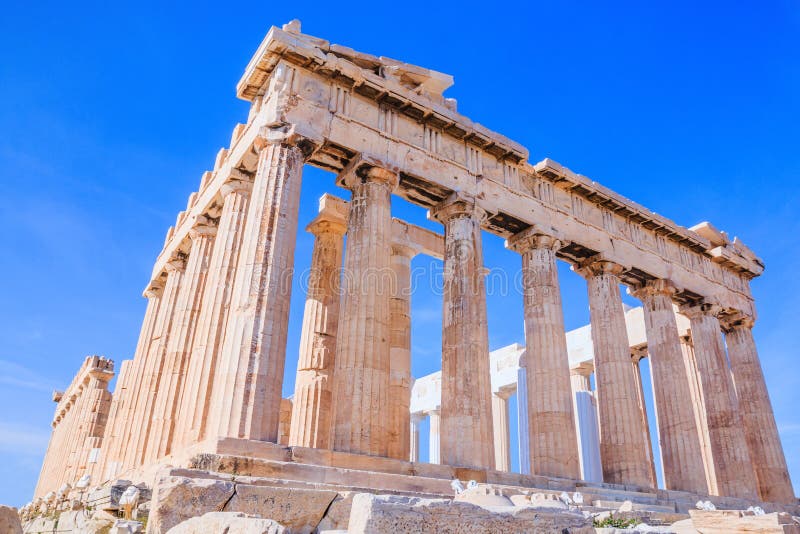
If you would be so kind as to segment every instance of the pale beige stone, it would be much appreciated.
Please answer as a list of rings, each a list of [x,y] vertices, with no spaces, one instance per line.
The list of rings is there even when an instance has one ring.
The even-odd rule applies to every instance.
[[[192,479],[184,477],[163,476],[158,479],[154,488],[150,514],[148,520],[148,534],[163,534],[176,525],[193,517],[221,509],[234,493],[234,483],[228,481],[204,479]]]
[[[495,465],[494,458],[486,301],[480,226],[486,215],[473,198],[455,194],[434,208],[431,215],[445,226],[445,241],[442,342],[442,391],[440,431],[441,462],[448,465],[481,468],[489,468]]]
[[[334,413],[331,445],[334,450],[384,456],[388,455],[389,429],[387,417],[380,408],[388,406],[389,393],[391,265],[391,194],[398,181],[397,174],[389,170],[371,166],[365,162],[358,162],[342,176],[343,183],[353,192],[348,218],[343,284],[337,338],[333,392],[333,407]]]
[[[17,509],[10,506],[0,505],[0,532],[10,534],[22,534],[22,528]]]
[[[168,534],[205,534],[214,533],[237,534],[286,534],[293,532],[272,519],[266,519],[256,515],[250,515],[238,512],[210,512],[198,517],[194,517],[180,523],[169,530]]]
[[[318,217],[305,228],[315,236],[300,343],[300,348],[294,394],[294,406],[288,444],[306,447],[328,448],[331,429],[331,411],[334,363],[336,351],[336,338],[339,316],[340,280],[343,249],[343,237],[346,230],[346,221],[336,206],[338,199],[326,195],[320,202],[321,209]]]
[[[293,488],[268,487],[242,484],[236,484],[235,491],[232,497],[225,505],[225,511],[243,512],[247,514],[258,514],[263,517],[272,519],[289,529],[294,533],[310,533],[314,531],[330,505],[339,494],[335,491],[317,490]]]
[[[639,390],[631,363],[619,286],[619,276],[623,270],[622,266],[600,259],[592,259],[581,266],[578,272],[586,277],[588,285],[599,415],[601,458],[605,482],[651,486],[652,469],[649,452],[650,444],[646,442],[646,431],[640,409]]]
[[[690,318],[695,360],[701,385],[710,445],[716,491],[718,495],[757,500],[758,494],[755,473],[746,442],[741,415],[738,411],[738,402],[724,348],[717,307],[702,304],[697,306],[684,306],[681,311]]]
[[[514,236],[506,246],[522,254],[523,284],[527,369],[526,375],[528,407],[528,441],[531,472],[535,474],[576,479],[580,477],[580,471],[577,436],[575,428],[569,366],[563,316],[556,264],[556,252],[563,246],[560,241],[534,227]]]
[[[721,510],[713,511],[689,510],[693,527],[701,534],[733,534],[746,533],[775,534],[800,534],[800,524],[794,521],[788,513],[773,513],[757,516],[750,513],[737,510]]]
[[[419,532],[458,533],[499,532],[510,533],[549,532],[560,532],[574,534],[589,534],[594,532],[591,522],[581,514],[564,511],[553,511],[513,506],[497,507],[492,510],[468,503],[438,499],[424,499],[394,496],[377,496],[369,494],[359,494],[354,497],[348,528],[348,534],[363,534],[381,532]]]
[[[796,502],[784,454],[752,332],[753,321],[750,317],[735,316],[727,321],[727,332],[725,336],[738,405],[744,425],[745,436],[758,484],[759,495],[763,501],[788,503]]]
[[[708,490],[702,456],[698,430],[691,402],[690,385],[686,375],[672,298],[676,290],[668,281],[652,281],[633,293],[643,303],[651,370],[658,424],[661,453],[666,488],[707,494]]]

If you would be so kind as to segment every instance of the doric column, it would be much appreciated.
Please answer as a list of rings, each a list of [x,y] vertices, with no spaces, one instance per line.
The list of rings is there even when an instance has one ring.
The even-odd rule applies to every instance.
[[[368,167],[363,172],[356,170],[343,175],[343,184],[353,192],[348,219],[340,319],[338,327],[333,393],[334,420],[332,449],[340,451],[387,457],[389,440],[389,413],[390,329],[389,325],[391,288],[391,195],[398,182],[398,174],[378,167]]]
[[[676,290],[667,280],[653,280],[631,293],[642,301],[654,396],[665,487],[669,489],[686,491],[703,494],[708,492],[700,445],[693,407],[689,382],[687,378],[672,298]]]
[[[529,359],[527,377],[529,450],[532,474],[576,479],[580,476],[578,447],[574,423],[573,407],[563,314],[556,262],[556,252],[561,246],[561,242],[550,236],[541,233],[538,228],[534,227],[513,236],[506,245],[522,255],[523,290],[526,350]]]
[[[190,232],[191,246],[186,265],[185,275],[180,288],[173,318],[153,414],[153,427],[147,448],[146,463],[162,458],[170,453],[184,380],[201,306],[203,293],[216,233],[216,225],[205,217],[199,216]]]
[[[498,471],[510,471],[511,460],[510,449],[508,395],[499,392],[492,394],[493,439],[494,444],[495,468]]]
[[[332,419],[331,409],[336,340],[339,315],[340,283],[342,259],[343,239],[346,229],[346,221],[333,210],[324,210],[305,229],[315,236],[301,336],[297,371],[294,394],[294,405],[290,428],[288,445],[328,449],[329,445]]]
[[[596,401],[590,386],[590,376],[592,372],[591,366],[582,366],[571,369],[571,382],[574,399],[576,433],[578,438],[581,469],[581,479],[594,482],[602,482],[603,476],[600,454],[600,444]]]
[[[149,285],[143,294],[147,299],[147,305],[133,359],[127,365],[123,364],[113,396],[106,433],[103,443],[102,463],[103,467],[101,474],[104,478],[112,478],[121,471],[126,449],[130,446],[130,435],[134,413],[139,395],[143,392],[142,388],[144,365],[152,339],[164,286],[160,281]]]
[[[186,264],[182,257],[173,259],[165,264],[167,277],[147,355],[143,362],[142,381],[139,386],[140,392],[132,415],[130,440],[125,446],[126,450],[123,468],[137,467],[143,463],[147,444],[153,421],[154,405],[161,381],[164,360],[176,306]]]
[[[212,394],[217,413],[217,436],[277,442],[293,271],[303,160],[303,153],[299,147],[281,138],[258,138],[256,148],[259,152],[258,163],[245,222],[241,248],[237,264],[227,326],[218,368],[220,372]]]
[[[650,485],[651,468],[647,451],[650,446],[645,439],[645,432],[638,399],[639,393],[632,367],[628,337],[619,286],[623,267],[612,262],[589,258],[577,271],[587,279],[598,404],[600,432],[600,449],[605,483]]]
[[[650,430],[646,404],[644,394],[644,390],[641,372],[640,362],[647,354],[643,352],[636,352],[632,354],[632,365],[637,391],[637,399],[644,432],[644,441],[648,446],[647,450],[648,464],[650,468],[649,486],[653,488],[657,488],[657,482]]]
[[[409,461],[414,462],[419,462],[420,434],[420,424],[423,417],[419,414],[413,414],[410,418],[410,434],[409,457]]]
[[[720,324],[717,317],[719,307],[707,304],[684,306],[681,311],[690,319],[695,358],[703,395],[711,448],[713,467],[718,495],[750,499],[757,499],[758,495],[753,468],[744,435],[744,431],[732,380],[724,349]]]
[[[518,370],[517,387],[517,410],[518,432],[518,448],[519,452],[520,474],[531,474],[530,462],[529,431],[529,423],[528,408],[526,359],[523,353]]]
[[[756,476],[760,496],[763,501],[771,502],[792,503],[796,501],[790,479],[785,458],[761,366],[752,333],[753,319],[743,315],[737,315],[726,322],[726,339],[729,357],[739,408],[744,425],[745,435]]]
[[[429,422],[429,463],[434,464],[441,464],[441,421],[440,410],[433,410],[428,412]]]
[[[410,312],[411,274],[410,267],[412,258],[417,254],[417,249],[407,243],[393,243],[391,249],[391,267],[393,275],[392,291],[390,303],[390,369],[389,402],[389,440],[388,457],[405,460],[409,458],[410,401],[411,393],[411,319]]]
[[[78,474],[78,478],[84,474],[89,474],[94,482],[100,482],[97,476],[101,473],[98,455],[101,455],[101,450],[107,427],[109,413],[113,395],[108,391],[108,383],[114,377],[113,362],[103,359],[98,359],[98,364],[90,373],[90,381],[87,393],[90,397],[89,404],[89,409],[86,420],[86,436],[84,444],[82,462],[86,462],[85,470]]]
[[[481,224],[486,215],[472,198],[455,193],[432,210],[431,215],[445,226],[445,241],[443,302],[441,432],[441,460],[444,465],[492,469],[494,465],[494,450],[492,444],[491,390],[485,286],[482,257]]]
[[[175,433],[183,447],[204,440],[207,428],[217,429],[219,425],[209,421],[212,416],[212,391],[218,380],[219,357],[228,322],[232,291],[252,185],[252,179],[242,173],[236,173],[234,178],[225,183],[221,188],[222,208],[219,219],[199,316],[197,320],[197,329],[193,343],[181,405],[179,430]]]
[[[687,378],[689,385],[694,418],[701,450],[701,455],[704,468],[706,485],[710,495],[718,495],[710,442],[705,406],[705,402],[702,391],[702,385],[699,375],[691,337],[688,332],[681,335],[681,346]]]

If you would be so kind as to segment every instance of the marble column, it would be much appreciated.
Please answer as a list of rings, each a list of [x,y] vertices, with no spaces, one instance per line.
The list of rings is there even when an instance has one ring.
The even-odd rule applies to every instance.
[[[646,404],[644,394],[644,389],[640,367],[641,361],[646,355],[646,353],[634,353],[632,356],[632,368],[637,388],[637,400],[639,407],[642,424],[645,433],[644,438],[645,442],[649,446],[647,450],[648,463],[650,467],[649,486],[653,488],[657,488],[657,482],[650,430]]]
[[[534,227],[513,236],[506,245],[522,255],[523,291],[527,364],[528,417],[529,447],[532,474],[577,479],[580,475],[578,446],[574,423],[573,404],[563,314],[556,262],[556,252],[561,246],[561,242]]]
[[[130,439],[125,445],[125,457],[123,461],[123,469],[138,467],[144,462],[146,448],[152,426],[155,401],[161,382],[164,360],[180,288],[184,275],[186,263],[182,256],[168,261],[165,266],[167,277],[147,354],[143,362],[142,380],[139,386],[140,392],[135,406],[132,410],[132,418],[128,423],[131,427]]]
[[[524,354],[522,355],[518,371],[517,386],[517,410],[518,432],[518,443],[520,470],[520,474],[531,474],[530,460],[529,433],[528,427],[529,423],[528,409],[527,382],[526,362]]]
[[[486,215],[473,198],[454,193],[431,211],[431,215],[445,226],[444,282],[443,297],[441,432],[441,462],[446,465],[491,469],[495,465],[492,435],[491,391],[485,285],[482,255],[481,224]]]
[[[333,391],[334,421],[332,434],[333,450],[387,457],[389,440],[390,306],[392,274],[391,265],[391,195],[398,182],[398,174],[375,166],[362,172],[351,172],[343,177],[343,184],[352,191],[348,220],[340,315],[338,328]]]
[[[133,360],[123,364],[113,396],[101,458],[102,468],[101,473],[104,477],[111,478],[120,472],[126,449],[130,442],[129,438],[133,416],[133,410],[142,387],[143,362],[146,358],[148,349],[152,340],[153,332],[164,287],[160,280],[149,285],[143,294],[147,299],[147,305],[134,355]]]
[[[492,394],[493,439],[494,442],[495,470],[509,472],[511,464],[509,424],[508,395],[502,392]]]
[[[434,464],[441,464],[441,417],[440,410],[433,410],[428,412],[429,422],[429,463]]]
[[[686,372],[672,299],[677,289],[665,280],[653,280],[631,293],[642,301],[653,388],[665,488],[705,494],[708,490],[689,383]]]
[[[405,460],[409,458],[410,403],[412,379],[411,374],[411,321],[410,310],[411,288],[411,260],[417,253],[417,249],[406,243],[393,243],[391,249],[391,267],[393,275],[392,292],[390,303],[390,351],[389,406],[389,438],[388,457]]]
[[[283,138],[258,138],[255,147],[258,152],[258,163],[244,227],[241,249],[237,263],[228,320],[212,397],[215,414],[213,418],[217,436],[277,442],[294,262],[303,160],[302,149]]]
[[[301,336],[293,408],[288,445],[328,449],[329,445],[332,419],[331,409],[336,340],[339,317],[340,282],[342,259],[346,221],[336,213],[322,211],[315,220],[307,226],[306,230],[315,236]]]
[[[574,397],[575,419],[576,430],[579,446],[579,453],[581,468],[581,479],[593,482],[602,482],[603,476],[600,454],[600,438],[599,433],[596,400],[591,390],[590,383],[591,368],[581,367],[579,368],[571,369],[571,384]]]
[[[705,402],[702,391],[702,386],[697,367],[691,335],[683,334],[681,338],[681,347],[687,378],[690,388],[690,395],[698,438],[705,475],[705,480],[709,495],[718,495],[712,457],[711,446],[705,407]]]
[[[590,258],[576,270],[587,279],[589,298],[591,333],[593,345],[600,432],[600,448],[605,482],[611,483],[650,486],[651,467],[648,452],[650,445],[645,439],[645,430],[640,411],[637,385],[632,370],[629,343],[619,287],[623,267],[612,262]]]
[[[680,311],[690,319],[695,358],[702,389],[709,434],[716,487],[718,495],[748,499],[758,499],[757,486],[743,427],[730,370],[726,357],[718,315],[719,310],[717,306],[706,304],[691,306],[684,306]]]
[[[419,462],[420,438],[420,425],[422,418],[422,416],[418,414],[413,414],[410,418],[410,433],[409,456],[409,461],[414,462]]]
[[[170,454],[189,355],[192,351],[192,347],[215,237],[217,231],[216,224],[204,216],[199,216],[189,232],[191,243],[184,276],[177,299],[164,361],[160,383],[153,413],[153,426],[146,453],[146,464]]]
[[[739,314],[726,323],[726,339],[729,357],[739,408],[744,425],[745,436],[755,471],[759,494],[762,500],[769,502],[792,503],[796,502],[788,471],[786,462],[759,358],[752,333],[753,319],[749,317]]]
[[[219,219],[199,316],[197,320],[197,329],[191,352],[184,391],[181,403],[179,429],[176,434],[181,446],[188,446],[206,439],[207,428],[219,428],[209,421],[212,411],[212,390],[218,378],[219,357],[228,321],[234,277],[242,244],[243,232],[253,181],[242,173],[237,173],[221,187],[222,208]]]

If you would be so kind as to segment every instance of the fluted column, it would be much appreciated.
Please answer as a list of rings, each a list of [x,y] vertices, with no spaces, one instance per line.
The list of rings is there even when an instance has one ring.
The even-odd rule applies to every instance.
[[[603,477],[600,454],[600,446],[597,409],[596,400],[590,386],[590,376],[592,372],[591,366],[583,366],[571,369],[571,384],[574,397],[575,419],[576,430],[579,446],[579,453],[581,469],[581,479],[594,482],[602,482]]]
[[[651,445],[645,441],[645,430],[639,407],[637,386],[631,363],[630,351],[619,286],[623,267],[614,263],[591,258],[576,270],[587,279],[598,404],[600,432],[600,449],[605,483],[650,485],[651,467],[647,450]]]
[[[391,289],[391,195],[399,180],[396,173],[377,167],[372,167],[362,173],[353,172],[343,177],[344,185],[353,191],[348,220],[340,318],[338,327],[333,392],[334,420],[332,435],[332,449],[340,451],[387,457],[389,440],[390,307]]]
[[[102,451],[100,451],[100,457],[95,462],[90,464],[89,460],[92,456],[92,452],[96,449],[102,449],[102,445],[107,428],[109,413],[112,401],[112,395],[108,389],[108,383],[114,377],[113,366],[104,368],[101,366],[90,373],[91,378],[89,383],[90,407],[86,422],[86,436],[83,449],[83,457],[82,462],[86,462],[84,471],[78,475],[73,483],[84,474],[89,474],[94,483],[100,482],[99,477],[101,465]]]
[[[745,436],[755,471],[760,498],[768,502],[792,503],[796,501],[790,479],[784,454],[752,332],[753,319],[739,314],[726,323],[726,339],[729,357],[739,408],[744,425]]]
[[[153,428],[147,448],[146,459],[147,464],[170,453],[186,371],[188,358],[191,353],[195,333],[216,232],[216,224],[205,217],[200,216],[190,231],[191,246],[186,265],[185,275],[178,295],[153,415]]]
[[[706,484],[710,495],[718,495],[709,434],[702,385],[699,375],[692,343],[691,335],[683,334],[681,338],[681,347],[687,378],[690,388],[691,400],[698,437],[701,449],[701,455],[704,468]]]
[[[429,463],[434,464],[441,464],[441,416],[439,410],[433,410],[428,412],[429,422]]]
[[[529,450],[532,474],[576,479],[580,476],[578,447],[574,421],[573,406],[562,305],[556,262],[556,251],[562,246],[559,240],[542,233],[535,227],[524,231],[510,239],[507,246],[522,255],[523,290],[526,348],[528,359],[528,370],[527,374]]]
[[[655,469],[655,462],[652,449],[652,444],[646,404],[644,394],[644,389],[641,372],[640,363],[647,353],[634,353],[632,356],[632,367],[637,390],[637,400],[644,433],[644,440],[648,445],[647,451],[648,463],[650,468],[649,481],[649,486],[654,488],[657,487],[657,481]]]
[[[391,266],[393,275],[392,292],[390,302],[390,346],[389,423],[389,440],[388,457],[405,460],[409,458],[410,439],[409,434],[410,427],[411,371],[411,318],[410,314],[411,282],[410,263],[417,252],[416,248],[405,243],[392,243]]]
[[[431,215],[445,225],[445,239],[443,303],[441,427],[441,461],[445,465],[492,469],[495,465],[492,435],[491,390],[485,286],[482,255],[481,224],[486,215],[473,198],[455,193],[431,211]]]
[[[708,492],[697,426],[692,405],[692,397],[686,372],[672,299],[676,290],[667,280],[653,280],[632,293],[642,301],[654,396],[665,487],[669,489],[687,491],[703,494]]]
[[[703,304],[689,307],[685,305],[681,310],[690,320],[696,364],[702,388],[709,434],[716,487],[718,495],[751,499],[758,498],[757,485],[745,437],[731,375],[724,349],[720,324],[717,315],[720,309],[714,305]]]
[[[132,414],[130,441],[125,445],[126,450],[123,468],[137,467],[143,463],[150,432],[152,427],[155,401],[160,386],[165,356],[180,288],[184,275],[186,262],[182,257],[173,259],[165,264],[167,276],[149,348],[143,363],[142,381],[139,386],[140,392]]]
[[[225,183],[221,188],[222,206],[202,300],[201,308],[197,321],[197,329],[193,343],[181,405],[179,427],[176,436],[183,447],[204,440],[207,428],[218,429],[210,420],[212,411],[212,390],[219,376],[217,370],[220,361],[219,357],[229,317],[229,310],[236,269],[244,231],[244,227],[253,181],[243,174]]]
[[[294,446],[329,448],[331,425],[331,408],[336,338],[339,316],[340,283],[343,242],[343,237],[346,230],[346,221],[335,213],[321,213],[305,230],[315,235],[301,337],[297,371],[294,394],[294,402],[288,444]]]
[[[135,409],[139,398],[143,391],[142,384],[146,358],[152,340],[164,286],[162,281],[149,284],[143,295],[147,298],[147,305],[133,359],[121,370],[112,401],[106,433],[103,444],[102,463],[103,467],[101,474],[104,479],[113,477],[121,472],[126,451],[132,442],[130,438]]]
[[[517,410],[518,432],[518,447],[519,453],[520,473],[527,474],[531,473],[530,465],[529,428],[527,385],[527,380],[526,359],[524,353],[520,360],[520,366],[517,373]]]
[[[410,416],[410,434],[409,457],[409,461],[414,462],[419,462],[420,440],[420,424],[423,416],[416,414]]]
[[[228,319],[219,368],[220,372],[212,394],[217,411],[215,419],[218,436],[277,442],[293,271],[303,160],[302,150],[284,139],[259,138],[256,145],[259,155],[236,271]]]
[[[495,469],[499,471],[510,471],[511,460],[510,451],[509,419],[508,400],[508,395],[500,392],[492,394],[493,435],[495,462],[496,462]]]

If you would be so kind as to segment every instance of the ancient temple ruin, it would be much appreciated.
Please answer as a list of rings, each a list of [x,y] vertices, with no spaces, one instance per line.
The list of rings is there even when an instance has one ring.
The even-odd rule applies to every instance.
[[[657,496],[663,502],[693,502],[697,496],[719,496],[718,502],[796,503],[751,329],[757,316],[749,283],[763,272],[763,263],[746,245],[707,224],[685,228],[548,159],[530,164],[526,148],[458,113],[456,102],[442,95],[454,80],[446,74],[349,49],[302,33],[297,22],[269,30],[237,85],[237,96],[252,103],[247,123],[235,126],[229,148],[222,149],[168,233],[144,293],[147,307],[134,357],[123,363],[112,401],[106,387],[113,365],[105,359],[90,358],[60,400],[36,498],[89,474],[95,487],[121,478],[152,484],[163,466],[219,471],[398,492],[448,493],[452,477],[517,487],[657,494],[650,440],[660,440],[665,488]],[[503,237],[521,259],[526,340],[515,349],[505,387],[514,387],[524,414],[523,473],[510,473],[507,447],[496,443],[504,424],[503,389],[492,387],[481,237],[485,231]],[[442,360],[436,405],[417,410],[412,403],[409,266],[416,253],[444,261]],[[303,165],[313,165],[336,173],[336,183],[353,194],[349,201],[324,195],[317,218],[306,228],[315,238],[294,395],[290,405],[282,396],[286,343]],[[570,366],[556,265],[566,261],[586,279],[590,306],[592,356]],[[441,235],[391,217],[391,201],[396,195],[428,210],[430,218],[441,223]],[[636,363],[644,355],[650,358],[659,435],[649,435]],[[417,462],[417,418],[435,413],[436,439],[430,465]],[[640,341],[631,346],[619,285],[640,299]],[[584,450],[579,411],[596,417],[597,454]],[[575,392],[588,392],[591,372],[596,386],[590,400],[578,401]]]

